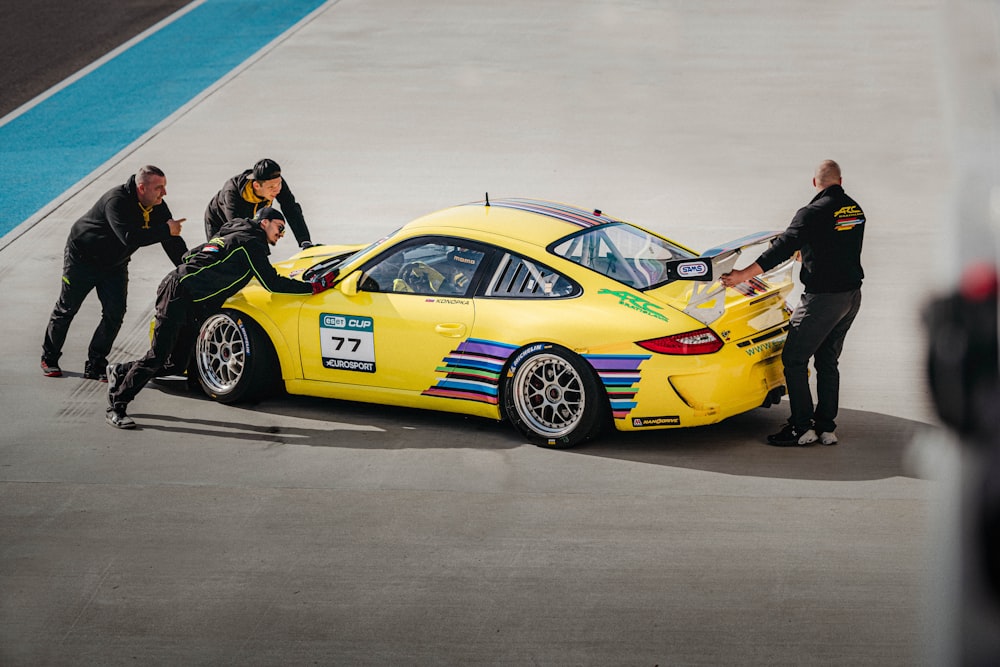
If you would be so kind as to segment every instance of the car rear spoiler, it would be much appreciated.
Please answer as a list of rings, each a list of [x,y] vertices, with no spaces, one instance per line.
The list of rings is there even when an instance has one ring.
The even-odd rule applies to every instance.
[[[667,261],[668,281],[682,280],[693,281],[691,295],[683,311],[707,326],[722,316],[725,308],[724,287],[718,280],[721,275],[733,270],[736,262],[746,249],[767,244],[780,235],[781,231],[762,231],[743,237],[706,251],[700,257]],[[789,259],[757,278],[752,279],[735,288],[749,295],[761,293],[766,290],[761,280],[773,279],[785,272],[790,272],[792,259]]]

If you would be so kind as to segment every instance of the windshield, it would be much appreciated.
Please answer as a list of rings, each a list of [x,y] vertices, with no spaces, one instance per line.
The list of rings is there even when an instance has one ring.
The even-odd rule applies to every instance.
[[[554,254],[637,289],[647,289],[667,282],[666,262],[670,260],[692,258],[698,256],[665,240],[626,223],[616,223],[592,227],[556,243],[550,249]]]
[[[344,265],[350,265],[358,258],[365,255],[374,248],[395,234],[400,230],[398,229],[391,233],[361,249],[354,252],[331,256],[326,258],[312,266],[303,273],[303,280],[310,281],[317,276],[326,274],[334,269],[338,269]]]

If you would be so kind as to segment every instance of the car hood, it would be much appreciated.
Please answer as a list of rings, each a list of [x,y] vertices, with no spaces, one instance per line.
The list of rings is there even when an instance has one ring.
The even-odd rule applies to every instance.
[[[358,244],[354,245],[317,245],[303,250],[280,262],[274,263],[274,267],[279,274],[294,278],[301,278],[301,274],[310,268],[320,263],[333,258],[347,256],[368,246],[365,244]]]

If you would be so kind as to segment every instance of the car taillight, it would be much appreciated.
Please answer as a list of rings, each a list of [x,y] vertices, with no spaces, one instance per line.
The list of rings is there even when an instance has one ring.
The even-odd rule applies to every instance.
[[[637,342],[636,344],[650,351],[662,354],[681,355],[710,354],[718,351],[723,346],[723,342],[709,327],[699,330]]]

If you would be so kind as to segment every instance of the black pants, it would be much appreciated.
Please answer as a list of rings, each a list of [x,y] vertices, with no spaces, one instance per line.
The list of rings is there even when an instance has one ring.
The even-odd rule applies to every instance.
[[[816,432],[833,432],[836,427],[835,420],[839,410],[839,359],[847,333],[859,311],[861,300],[861,290],[847,292],[820,294],[803,294],[800,303],[791,316],[789,333],[782,352],[782,359],[791,412],[789,423],[803,431],[815,426]],[[816,369],[817,401],[814,407],[808,380],[808,364],[812,357]]]
[[[124,376],[117,386],[110,388],[115,392],[108,397],[116,408],[122,408],[134,399],[141,390],[163,368],[169,359],[178,364],[183,364],[174,350],[190,350],[194,343],[203,313],[203,309],[194,304],[180,286],[179,277],[175,272],[171,272],[161,282],[158,288],[155,309],[155,319],[150,350],[143,358],[125,363]]]
[[[42,350],[42,358],[51,364],[57,364],[72,321],[89,293],[95,289],[102,306],[101,320],[91,339],[88,351],[88,362],[101,371],[107,364],[107,358],[123,323],[127,305],[128,263],[111,267],[98,266],[80,257],[67,246],[64,253],[62,288],[45,333]]]

